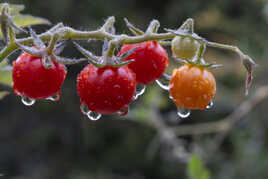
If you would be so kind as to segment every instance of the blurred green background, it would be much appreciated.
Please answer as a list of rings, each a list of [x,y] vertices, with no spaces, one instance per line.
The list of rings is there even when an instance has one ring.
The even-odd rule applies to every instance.
[[[155,129],[145,124],[146,119],[152,116],[152,99],[157,97],[160,101],[157,109],[158,117],[168,125],[172,126],[220,120],[230,114],[243,101],[247,99],[244,95],[244,82],[246,73],[236,54],[226,51],[218,50],[209,48],[206,54],[207,61],[215,61],[225,66],[212,70],[217,80],[217,92],[213,108],[203,111],[193,111],[189,118],[182,120],[176,115],[176,107],[168,97],[168,93],[160,88],[154,83],[148,86],[144,95],[131,104],[129,114],[121,119],[116,116],[105,116],[97,121],[91,121],[81,114],[79,108],[79,98],[76,92],[76,76],[85,64],[68,66],[68,75],[61,91],[63,96],[59,102],[41,101],[30,107],[24,106],[18,97],[12,94],[0,101],[0,170],[1,178],[32,179],[52,179],[56,178],[73,179],[106,179],[110,178],[123,179],[187,179],[186,164],[178,159],[174,158],[168,147],[164,145],[158,146],[155,153],[151,154],[151,145],[156,133]],[[116,17],[116,23],[117,33],[129,33],[122,18],[126,17],[140,28],[144,30],[152,19],[158,19],[161,24],[160,33],[165,28],[178,28],[187,18],[192,17],[195,21],[195,32],[211,41],[236,45],[252,57],[259,64],[254,74],[253,86],[250,90],[250,96],[258,86],[267,84],[268,66],[267,60],[268,54],[266,48],[268,44],[268,0],[204,0],[200,1],[166,0],[44,0],[12,0],[8,3],[25,4],[26,8],[23,13],[47,18],[54,24],[60,22],[81,30],[93,30],[101,26],[106,18],[112,15]],[[212,154],[210,160],[204,162],[211,172],[212,179],[264,179],[268,178],[268,139],[268,117],[267,112],[268,102],[264,101],[244,118],[230,133],[218,150]],[[214,135],[210,134],[196,137],[188,136],[182,136],[187,148],[196,145],[200,146],[200,150],[206,154],[206,145]],[[63,56],[70,57],[77,57],[81,56],[70,43],[63,52]],[[100,54],[101,42],[81,43],[86,48]],[[44,25],[32,27],[39,33],[43,32],[49,27]],[[168,72],[178,64],[174,64],[171,57]],[[11,55],[10,60],[15,60],[16,55]]]

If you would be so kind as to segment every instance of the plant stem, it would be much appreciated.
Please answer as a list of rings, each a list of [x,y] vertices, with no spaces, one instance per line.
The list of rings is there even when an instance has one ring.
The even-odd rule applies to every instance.
[[[236,46],[229,45],[223,44],[221,44],[214,42],[205,41],[205,44],[208,46],[216,48],[224,49],[232,51],[236,53],[240,56],[241,59],[243,59],[247,56]]]
[[[110,43],[111,45],[109,52],[109,56],[112,54],[117,45],[122,44],[128,44],[141,43],[141,42],[154,40],[158,41],[172,39],[176,36],[187,37],[196,40],[202,44],[212,47],[230,50],[237,53],[242,59],[246,56],[238,47],[229,45],[221,44],[213,42],[210,42],[202,38],[195,34],[190,34],[179,32],[176,34],[170,32],[162,33],[146,33],[141,35],[135,36],[129,36],[125,34],[119,35],[115,35],[103,30],[105,28],[100,28],[99,30],[89,31],[82,31],[76,30],[70,27],[63,26],[63,24],[59,24],[55,26],[58,28],[53,27],[46,32],[39,35],[39,38],[44,42],[48,42],[51,40],[52,36],[56,34],[60,35],[61,40],[86,40],[91,39],[102,40],[106,39],[109,40],[120,39],[115,43]],[[7,45],[4,49],[1,50],[0,55],[0,62],[7,57],[16,50],[18,49],[18,46],[12,43]],[[27,38],[17,39],[16,41],[21,44],[30,46],[33,45],[33,40],[32,36]],[[104,24],[104,27],[113,24],[113,18],[108,18],[109,22]]]

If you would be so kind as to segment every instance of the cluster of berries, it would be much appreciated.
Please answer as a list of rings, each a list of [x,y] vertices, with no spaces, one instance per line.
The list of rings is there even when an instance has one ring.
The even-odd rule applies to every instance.
[[[171,43],[171,49],[174,58],[179,59],[185,64],[173,70],[172,76],[169,76],[164,73],[169,63],[168,54],[158,41],[146,41],[141,43],[131,44],[123,44],[117,56],[108,56],[108,40],[104,41],[102,56],[98,57],[94,55],[76,43],[73,43],[76,47],[86,58],[90,63],[80,73],[77,77],[77,92],[80,96],[81,108],[82,113],[86,115],[92,120],[96,120],[100,118],[102,114],[112,114],[116,113],[122,116],[127,114],[129,104],[144,92],[146,85],[155,81],[162,87],[170,92],[171,97],[180,111],[181,117],[187,117],[189,113],[184,110],[198,109],[203,110],[210,106],[216,91],[216,85],[214,77],[206,68],[207,66],[200,54],[202,50],[202,44],[192,38],[186,37],[175,36]],[[33,47],[27,47],[21,44],[15,43],[24,51],[13,63],[13,71],[14,93],[22,97],[23,104],[32,105],[35,100],[49,99],[55,101],[60,100],[60,89],[65,79],[67,71],[62,61],[66,62],[69,59],[63,59],[57,55],[63,50],[62,44],[55,44],[56,40],[52,38],[47,48],[34,32],[30,28],[30,31],[35,42]],[[163,76],[170,81],[168,85],[163,84],[159,78]],[[136,90],[139,85],[140,90]],[[54,48],[50,47],[52,43]]]

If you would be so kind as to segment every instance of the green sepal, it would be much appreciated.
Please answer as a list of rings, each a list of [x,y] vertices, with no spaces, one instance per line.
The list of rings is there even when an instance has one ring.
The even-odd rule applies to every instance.
[[[179,30],[175,30],[164,28],[164,30],[178,36],[187,37],[191,37],[196,40],[200,40],[203,41],[204,39],[195,33],[190,33],[183,30],[177,29]]]
[[[134,35],[139,36],[144,34],[144,32],[136,27],[132,24],[129,22],[127,18],[124,18],[124,20],[126,24],[126,25],[128,28]]]
[[[38,49],[31,47],[26,46],[21,44],[17,42],[15,42],[15,43],[19,48],[25,52],[34,56],[40,57],[44,55],[44,51],[42,51]]]
[[[64,57],[59,57],[61,56],[54,55],[54,57],[53,55],[54,59],[52,59],[58,63],[65,64],[69,65],[67,64],[75,64],[79,63],[83,61],[88,61],[88,59],[84,58],[77,59],[73,59]]]
[[[124,53],[119,56],[119,60],[121,60],[121,61],[130,56],[138,47],[136,47]]]
[[[42,41],[37,35],[34,30],[30,27],[29,26],[29,30],[32,38],[33,38],[33,42],[36,47],[40,49],[45,48],[46,47],[44,43]]]
[[[60,42],[56,44],[53,52],[55,55],[59,55],[64,49],[66,45],[66,41],[61,41],[63,42]]]
[[[109,66],[116,67],[118,68],[129,64],[135,61],[134,59],[130,59],[132,60],[122,61],[124,62],[121,61],[117,63],[109,64]]]
[[[97,57],[94,55],[89,51],[85,49],[75,42],[73,42],[73,43],[78,50],[79,51],[81,51],[79,52],[83,54],[83,55],[89,59],[89,61],[97,61]]]
[[[224,66],[222,64],[210,63],[205,62],[203,58],[201,59],[200,63],[195,62],[197,61],[191,60],[183,59],[176,57],[174,57],[174,60],[182,64],[186,64],[193,65],[205,68],[216,68]]]
[[[158,29],[160,26],[160,24],[158,20],[152,20],[149,25],[146,31],[146,33],[157,33]]]

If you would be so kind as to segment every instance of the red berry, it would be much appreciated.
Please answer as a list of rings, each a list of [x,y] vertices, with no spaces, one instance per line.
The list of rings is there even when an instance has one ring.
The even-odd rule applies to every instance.
[[[147,84],[154,81],[159,78],[161,77],[165,70],[168,65],[168,56],[166,51],[158,42],[154,41],[146,41],[148,42],[139,43],[135,44],[123,45],[118,55],[120,55],[136,47],[138,48],[129,56],[124,60],[129,60],[133,59],[136,60],[128,65],[128,66],[136,75],[137,84],[138,83],[143,84]]]
[[[131,102],[135,92],[136,86],[135,74],[126,66],[118,67],[119,68],[107,66],[102,68],[98,68],[90,64],[81,71],[77,78],[77,91],[80,97],[80,103],[86,105],[90,111],[92,111],[103,114],[111,114],[119,111],[123,109]]]
[[[13,71],[12,75],[14,84],[13,87],[15,95],[24,96],[34,99],[45,99],[52,96],[57,93],[58,93],[63,83],[66,76],[66,73],[64,65],[59,63],[53,62],[52,68],[48,69],[44,68],[42,64],[41,57],[33,56],[24,52],[18,57],[16,61],[13,62]]]

